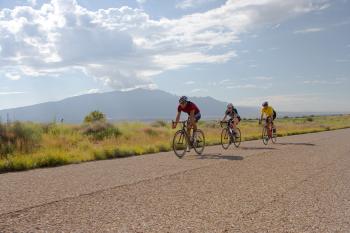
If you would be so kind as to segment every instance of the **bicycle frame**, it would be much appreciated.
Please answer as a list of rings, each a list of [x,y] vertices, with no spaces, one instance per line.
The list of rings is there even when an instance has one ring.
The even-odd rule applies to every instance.
[[[193,148],[197,154],[200,155],[202,154],[205,146],[205,137],[203,132],[199,129],[198,129],[194,132],[193,133],[193,138],[191,138],[191,136],[188,132],[189,127],[188,126],[188,121],[179,121],[181,122],[176,122],[182,124],[182,129],[178,130],[175,134],[173,140],[173,149],[176,155],[180,158],[181,158],[185,155],[187,148],[189,152]],[[180,151],[178,151],[175,145],[183,145],[184,147],[184,143],[186,147],[179,148]],[[177,139],[176,138],[177,136],[181,136]],[[181,150],[185,150],[184,151],[180,153]],[[174,120],[172,123],[175,124]],[[189,128],[192,129],[192,127]],[[196,137],[198,136],[199,138]],[[185,143],[184,142],[185,139]]]
[[[185,136],[186,136],[186,140],[189,142],[189,146],[191,146],[193,145],[190,145],[191,139],[190,141],[190,136],[187,131],[188,130],[188,126],[187,128],[189,122],[188,121],[188,120],[184,121],[179,121],[178,123],[182,124],[181,132],[182,131],[183,131]],[[194,127],[191,127],[191,131],[193,128]],[[172,123],[175,123],[173,120]]]
[[[228,132],[229,139],[230,141],[227,147],[224,146],[222,136],[221,134],[221,142],[224,149],[228,149],[229,145],[233,143],[237,148],[238,148],[241,142],[241,132],[239,128],[240,127],[235,126],[231,128],[231,125],[229,125],[230,121],[220,121],[220,125],[222,129],[227,131],[225,132]],[[238,138],[237,136],[238,134]]]
[[[263,129],[262,138],[263,136],[263,142],[266,146],[269,140],[270,140],[274,143],[276,143],[276,135],[277,135],[274,130],[276,128],[272,121],[270,122],[266,122],[265,120],[265,122],[262,129]],[[264,135],[265,133],[263,132],[267,132],[266,133],[267,138],[266,139]]]

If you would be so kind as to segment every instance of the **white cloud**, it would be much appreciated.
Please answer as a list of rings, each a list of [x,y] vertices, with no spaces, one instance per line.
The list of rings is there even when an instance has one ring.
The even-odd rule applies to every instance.
[[[94,78],[116,89],[129,89],[137,86],[152,87],[152,76],[170,70],[183,68],[196,63],[224,63],[235,57],[236,53],[232,48],[233,43],[238,41],[241,34],[249,32],[255,27],[265,25],[275,25],[288,18],[321,9],[326,0],[297,0],[293,1],[273,0],[229,0],[221,6],[203,13],[198,13],[187,15],[177,19],[169,19],[165,18],[154,20],[142,10],[128,7],[101,9],[92,11],[80,6],[76,0],[52,0],[40,7],[20,6],[10,9],[0,9],[0,69],[5,70],[15,70],[19,76],[59,76],[69,71],[76,70]]]
[[[346,63],[350,62],[350,59],[337,59],[336,62],[339,63]]]
[[[301,83],[306,84],[310,84],[315,85],[319,84],[324,85],[338,85],[342,84],[342,83],[347,80],[345,80],[340,78],[337,78],[331,81],[323,80],[306,80]]]
[[[15,91],[11,91],[13,92],[0,92],[0,95],[14,95],[21,94],[25,94],[25,92]]]
[[[210,2],[214,2],[216,0],[184,0],[180,1],[180,2],[176,4],[176,8],[184,9],[195,8],[203,5]]]
[[[238,101],[237,105],[248,106],[260,106],[264,101],[268,101],[270,105],[274,107],[278,111],[309,111],[310,106],[316,106],[320,105],[320,99],[322,99],[320,95],[314,94],[296,94],[294,95],[278,95],[268,96],[250,97],[243,99],[245,100]]]
[[[190,93],[194,93],[199,92],[202,90],[200,89],[194,89],[190,91],[192,92]]]
[[[140,4],[142,4],[146,3],[147,0],[138,0],[136,1]]]
[[[220,85],[224,85],[231,82],[231,80],[229,79],[224,79],[219,82]]]
[[[324,10],[330,7],[332,5],[328,3],[325,4],[320,7],[320,10]]]
[[[272,27],[273,29],[277,29],[282,25],[278,23],[278,24],[273,25]]]
[[[95,94],[101,92],[100,89],[94,88],[91,89],[82,91],[81,91],[73,95],[74,96],[84,95],[89,94]]]
[[[237,85],[231,86],[227,86],[228,89],[249,89],[254,88],[252,89],[258,88],[258,86],[254,84],[245,84],[243,85]]]
[[[100,93],[101,91],[100,89],[95,88],[91,89],[85,90],[79,92],[72,96],[78,96],[88,94],[93,94]]]
[[[5,76],[9,79],[14,80],[18,80],[22,77],[18,74],[14,73],[6,73]]]
[[[227,86],[226,88],[229,89],[266,89],[271,88],[272,84],[271,83],[264,85],[248,84]]]
[[[232,51],[227,53],[218,55],[206,55],[199,52],[191,53],[180,53],[169,55],[158,55],[154,56],[154,61],[155,63],[160,65],[164,69],[169,70],[181,68],[191,64],[200,63],[222,63],[226,62],[237,55]]]
[[[28,4],[30,4],[32,6],[36,6],[37,4],[37,0],[27,0]]]
[[[304,34],[311,33],[320,32],[324,30],[324,28],[305,28],[307,29],[303,29],[294,31],[294,34]]]
[[[92,94],[100,92],[100,90],[98,89],[91,89],[87,91],[88,94]]]
[[[259,76],[254,78],[257,80],[262,81],[269,81],[273,79],[272,77],[266,76]]]
[[[184,83],[187,85],[192,85],[196,83],[193,81],[188,81]]]
[[[209,90],[205,89],[202,89],[198,88],[196,89],[191,90],[191,93],[206,92]]]

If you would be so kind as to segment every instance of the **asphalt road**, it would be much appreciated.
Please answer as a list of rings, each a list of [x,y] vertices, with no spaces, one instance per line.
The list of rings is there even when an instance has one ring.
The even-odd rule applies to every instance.
[[[239,149],[231,148],[225,152],[220,146],[206,148],[204,156],[196,156],[192,153],[179,160],[172,152],[120,159],[101,161],[14,173],[0,174],[0,232],[233,232],[341,232],[350,233],[350,129],[336,131],[279,138],[277,144],[264,146],[261,141],[244,142]]]

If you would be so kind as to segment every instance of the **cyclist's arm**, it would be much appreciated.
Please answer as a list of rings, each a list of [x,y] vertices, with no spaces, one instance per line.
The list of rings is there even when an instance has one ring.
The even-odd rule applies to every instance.
[[[190,121],[193,126],[195,123],[195,110],[192,110],[190,113]]]
[[[224,122],[226,120],[227,116],[227,114],[225,114],[224,119],[223,117],[222,122]]]
[[[180,110],[177,114],[176,118],[175,123],[178,123],[180,119],[181,114]]]
[[[181,113],[180,110],[177,114],[175,122],[172,123],[172,128],[175,129],[176,128],[180,118]]]
[[[261,111],[261,115],[259,120],[260,124],[263,118],[264,113],[265,112]]]

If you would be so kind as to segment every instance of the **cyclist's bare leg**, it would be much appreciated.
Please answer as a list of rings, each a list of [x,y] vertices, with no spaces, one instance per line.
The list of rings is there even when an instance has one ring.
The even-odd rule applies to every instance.
[[[190,140],[191,138],[191,130],[192,128],[190,122],[187,126],[187,134],[189,138]]]
[[[268,121],[268,135],[271,139],[272,137],[272,130],[273,122],[271,118],[269,118]]]
[[[193,138],[194,140],[195,134],[196,129],[197,131],[197,125],[196,121],[194,121],[193,125],[192,129],[193,128],[192,140]]]
[[[233,120],[233,132],[237,133],[237,129],[236,131],[237,128],[237,124],[238,126],[239,121],[237,117],[236,116]]]

